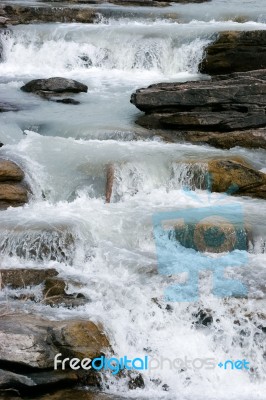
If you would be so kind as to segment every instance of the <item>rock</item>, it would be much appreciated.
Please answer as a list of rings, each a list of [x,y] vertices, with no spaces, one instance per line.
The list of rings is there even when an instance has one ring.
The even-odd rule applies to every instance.
[[[200,66],[200,72],[213,75],[262,69],[266,69],[266,30],[260,31],[236,32],[226,32],[220,33],[218,39],[207,47],[205,56]]]
[[[29,82],[25,85],[21,87],[22,91],[34,93],[45,99],[59,103],[67,104],[71,104],[76,105],[81,103],[73,98],[57,98],[66,93],[74,93],[87,92],[88,88],[87,86],[77,81],[58,77],[53,78],[45,79],[39,79],[33,80]]]
[[[60,99],[54,100],[58,103],[69,104],[77,105],[81,103],[80,102],[71,98],[65,98],[64,99]]]
[[[56,278],[52,277],[53,278],[48,278],[45,280],[44,289],[44,295],[47,296],[64,296],[65,294],[66,284],[64,280],[60,278]]]
[[[78,307],[87,303],[88,301],[85,296],[80,293],[67,294],[66,291],[68,285],[67,282],[60,278],[56,277],[50,277],[45,280],[43,292],[44,296],[44,303],[52,306],[63,305],[68,308]]]
[[[24,185],[18,184],[13,184],[1,183],[0,186],[0,208],[6,208],[10,206],[15,206],[15,207],[23,205],[28,201],[28,194],[27,190]]]
[[[230,187],[234,187],[234,195],[249,196],[259,198],[266,199],[266,174],[256,170],[244,160],[239,158],[240,159],[216,159],[208,162],[208,170],[211,175],[212,187],[212,191],[217,192],[226,192]]]
[[[7,371],[0,369],[0,390],[8,389],[13,388],[11,389],[16,389],[18,390],[26,386],[28,387],[35,386],[35,384],[33,380],[23,375],[21,375],[8,371]]]
[[[6,27],[6,24],[8,20],[9,19],[2,16],[0,16],[0,27]]]
[[[34,93],[43,92],[51,92],[52,94],[57,93],[64,93],[69,92],[74,93],[87,92],[88,88],[87,86],[75,80],[58,77],[55,77],[47,79],[39,79],[33,80],[29,82],[25,85],[21,87],[21,90],[25,92],[30,92]]]
[[[52,394],[46,395],[40,397],[40,400],[77,400],[75,399],[84,400],[127,400],[129,399],[128,395],[126,398],[124,397],[102,393],[96,392],[91,393],[91,392],[79,389],[69,389],[67,390],[62,390]],[[140,396],[138,400],[141,400]]]
[[[5,209],[10,206],[20,206],[24,204],[28,201],[28,189],[24,184],[20,183],[24,178],[24,173],[18,165],[13,162],[8,160],[0,159],[0,208]]]
[[[1,101],[0,102],[0,113],[4,112],[8,112],[12,111],[15,112],[20,110],[16,105],[9,103]],[[0,61],[1,59],[1,43],[0,45]]]
[[[137,123],[142,126],[149,129],[158,129],[158,133],[194,142],[209,142],[226,148],[245,143],[251,148],[265,147],[265,138],[266,116],[264,109],[266,105],[266,70],[253,71],[219,76],[209,80],[181,83],[164,83],[152,85],[145,89],[140,89],[133,93],[130,101],[146,114],[138,118]],[[219,133],[223,134],[219,140]]]
[[[7,5],[3,5],[2,9],[4,14],[4,17],[9,19],[8,23],[12,25],[13,24],[24,24],[40,22],[64,22],[62,23],[70,22],[89,23],[93,23],[97,15],[94,9],[88,8],[83,8],[40,6],[27,6],[16,4],[9,4]]]
[[[146,388],[145,387],[144,379],[143,378],[141,374],[137,374],[136,376],[132,376],[130,379],[128,384],[129,390],[142,389]]]
[[[8,160],[0,159],[0,182],[5,181],[19,181],[23,180],[24,176],[24,173],[18,165],[13,162]]]
[[[207,327],[211,325],[213,322],[213,317],[211,314],[211,310],[200,309],[198,312],[192,314],[193,318],[194,316],[196,320],[191,324],[198,326],[203,326]]]
[[[254,149],[263,148],[261,149],[266,149],[266,128],[261,128],[257,129],[248,130],[240,131],[233,131],[229,133],[213,132],[184,131],[178,132],[161,132],[160,135],[166,140],[172,142],[181,141],[185,141],[190,142],[194,144],[207,144],[219,148],[225,149],[229,149],[237,146]]]
[[[51,269],[42,269],[21,268],[17,269],[0,269],[0,289],[7,286],[13,289],[22,288],[26,288],[24,287],[39,285],[50,278],[57,276],[58,272],[54,269],[50,268]]]
[[[54,358],[56,354],[61,353],[63,358],[68,357],[76,357],[80,359],[87,357],[92,359],[98,356],[107,349],[110,350],[110,346],[101,326],[89,321],[81,320],[59,321],[49,321],[35,316],[15,314],[1,317],[0,338],[0,362],[16,366],[35,368],[41,370],[54,367]]]

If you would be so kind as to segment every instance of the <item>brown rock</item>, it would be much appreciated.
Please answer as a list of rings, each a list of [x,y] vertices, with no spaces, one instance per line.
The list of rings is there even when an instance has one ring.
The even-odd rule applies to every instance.
[[[89,8],[80,8],[40,6],[28,6],[12,4],[3,6],[4,16],[9,19],[8,24],[24,24],[40,22],[71,22],[88,23],[92,23],[96,17],[96,13],[93,9]]]
[[[38,285],[44,282],[45,280],[58,275],[58,272],[54,269],[44,269],[44,270],[25,268],[21,269],[0,269],[0,288],[7,286],[13,289],[22,288],[29,286],[33,286]]]
[[[21,181],[24,177],[24,173],[18,165],[13,162],[8,160],[0,159],[0,182],[5,181]]]
[[[213,160],[208,163],[208,170],[211,175],[212,187],[212,191],[217,192],[226,192],[230,187],[233,188],[235,195],[249,196],[259,198],[266,199],[266,174],[256,170],[244,160],[234,158],[236,159],[219,159]]]
[[[0,205],[3,209],[9,206],[19,206],[25,204],[28,200],[28,193],[25,187],[26,186],[24,186],[20,184],[3,183],[1,184],[0,185]]]
[[[227,73],[249,71],[251,70],[266,69],[266,30],[261,31],[236,32],[234,31],[220,33],[218,39],[207,47],[205,56],[200,66],[200,72],[212,75],[223,74]]]

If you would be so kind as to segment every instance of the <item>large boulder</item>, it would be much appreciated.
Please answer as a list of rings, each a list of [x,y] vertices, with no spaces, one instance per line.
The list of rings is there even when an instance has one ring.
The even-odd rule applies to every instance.
[[[51,321],[28,315],[11,315],[1,316],[0,337],[0,362],[5,363],[14,364],[14,368],[20,366],[35,368],[38,370],[49,369],[54,369],[54,358],[56,354],[61,353],[63,358],[70,357],[76,357],[80,359],[88,357],[92,359],[98,356],[103,352],[110,349],[110,345],[102,327],[90,321],[82,320],[58,321]]]
[[[163,83],[152,85],[147,88],[137,90],[131,97],[131,101],[140,110],[146,113],[139,117],[137,123],[145,128],[156,129],[160,132],[166,132],[181,136],[184,140],[195,137],[205,136],[204,142],[209,142],[206,138],[207,132],[215,139],[214,134],[227,133],[230,143],[223,147],[233,147],[232,138],[245,135],[247,144],[251,147],[265,147],[265,134],[261,131],[257,136],[255,131],[250,134],[250,130],[266,127],[266,116],[265,112],[266,100],[266,70],[253,71],[219,76],[209,80],[181,83]],[[247,137],[256,137],[253,144]],[[241,140],[237,140],[237,144],[241,144]],[[246,135],[241,132],[248,132]]]
[[[266,30],[260,31],[234,32],[236,31],[219,33],[218,39],[207,47],[204,58],[200,66],[200,71],[212,75],[236,72],[241,72],[266,68]]]
[[[0,397],[14,394],[23,396],[27,395],[39,397],[41,393],[54,391],[60,388],[66,388],[87,382],[87,384],[93,386],[99,382],[96,371],[72,370],[67,362],[63,368],[54,369],[54,357],[61,352],[61,359],[68,358],[88,358],[92,359],[111,350],[108,340],[101,326],[86,320],[51,321],[35,316],[12,312],[1,315],[0,338],[0,362],[2,369],[0,369]]]

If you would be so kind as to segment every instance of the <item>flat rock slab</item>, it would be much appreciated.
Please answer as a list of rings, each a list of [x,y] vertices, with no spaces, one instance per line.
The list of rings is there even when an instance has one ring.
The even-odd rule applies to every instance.
[[[210,80],[181,83],[163,83],[152,85],[146,88],[138,90],[132,94],[131,101],[140,110],[146,113],[139,117],[137,123],[145,128],[169,131],[173,133],[188,132],[206,132],[210,133],[241,132],[253,130],[256,146],[249,147],[258,147],[265,142],[265,135],[262,130],[256,135],[255,129],[266,127],[266,116],[265,112],[266,102],[266,70],[251,71],[218,76]]]

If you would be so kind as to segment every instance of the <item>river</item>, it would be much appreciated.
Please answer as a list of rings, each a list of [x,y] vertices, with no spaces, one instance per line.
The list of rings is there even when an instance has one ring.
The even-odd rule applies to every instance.
[[[53,308],[42,305],[30,305],[51,318],[69,318],[75,315],[102,322],[116,355],[133,357],[142,356],[191,359],[207,357],[220,361],[231,359],[249,359],[253,367],[252,372],[214,369],[191,369],[181,372],[168,368],[143,372],[145,388],[132,391],[131,396],[137,398],[179,400],[235,400],[240,397],[244,400],[266,399],[264,342],[249,315],[256,315],[258,324],[264,324],[259,316],[265,309],[265,245],[266,229],[265,225],[266,205],[263,200],[223,196],[198,189],[191,193],[183,190],[183,186],[191,185],[191,172],[187,166],[189,161],[201,162],[215,157],[238,155],[246,157],[260,170],[266,169],[265,151],[234,148],[228,151],[185,143],[169,143],[136,125],[135,121],[141,113],[130,103],[130,96],[136,89],[156,82],[209,79],[199,74],[198,67],[206,45],[221,31],[266,29],[265,0],[215,0],[204,4],[175,5],[165,8],[131,7],[97,5],[98,19],[96,24],[38,24],[13,26],[12,31],[2,35],[3,60],[0,64],[0,90],[2,98],[21,107],[18,113],[11,112],[0,115],[0,140],[5,144],[0,154],[22,165],[33,193],[30,203],[22,208],[12,208],[0,213],[1,267],[54,267],[65,277],[77,280],[83,284],[81,292],[90,299],[90,303],[76,309]],[[248,298],[223,300],[210,294],[211,274],[203,273],[200,282],[200,299],[196,302],[172,302],[169,308],[163,298],[163,289],[177,278],[158,274],[156,248],[153,235],[152,217],[155,213],[201,207],[205,204],[231,204],[243,206],[245,222],[254,226],[254,247],[247,255],[245,271],[238,271],[250,289]],[[76,106],[49,102],[19,90],[30,79],[51,76],[72,78],[87,84],[89,92],[78,95],[81,104]],[[70,230],[77,240],[73,250],[63,249],[70,259],[67,263],[52,257],[53,238],[49,239],[50,250],[43,261],[26,251],[24,258],[16,256],[16,248],[23,243],[29,249],[34,249],[37,231],[49,232],[52,227]],[[106,165],[115,164],[115,183],[110,205],[104,202]],[[125,379],[117,379],[107,374],[105,378],[105,391],[122,395],[128,391]],[[195,326],[195,314],[200,309],[211,309],[215,319],[211,327],[200,329]],[[182,253],[188,264],[195,262],[195,252],[189,248]],[[244,22],[234,22],[240,16]]]

